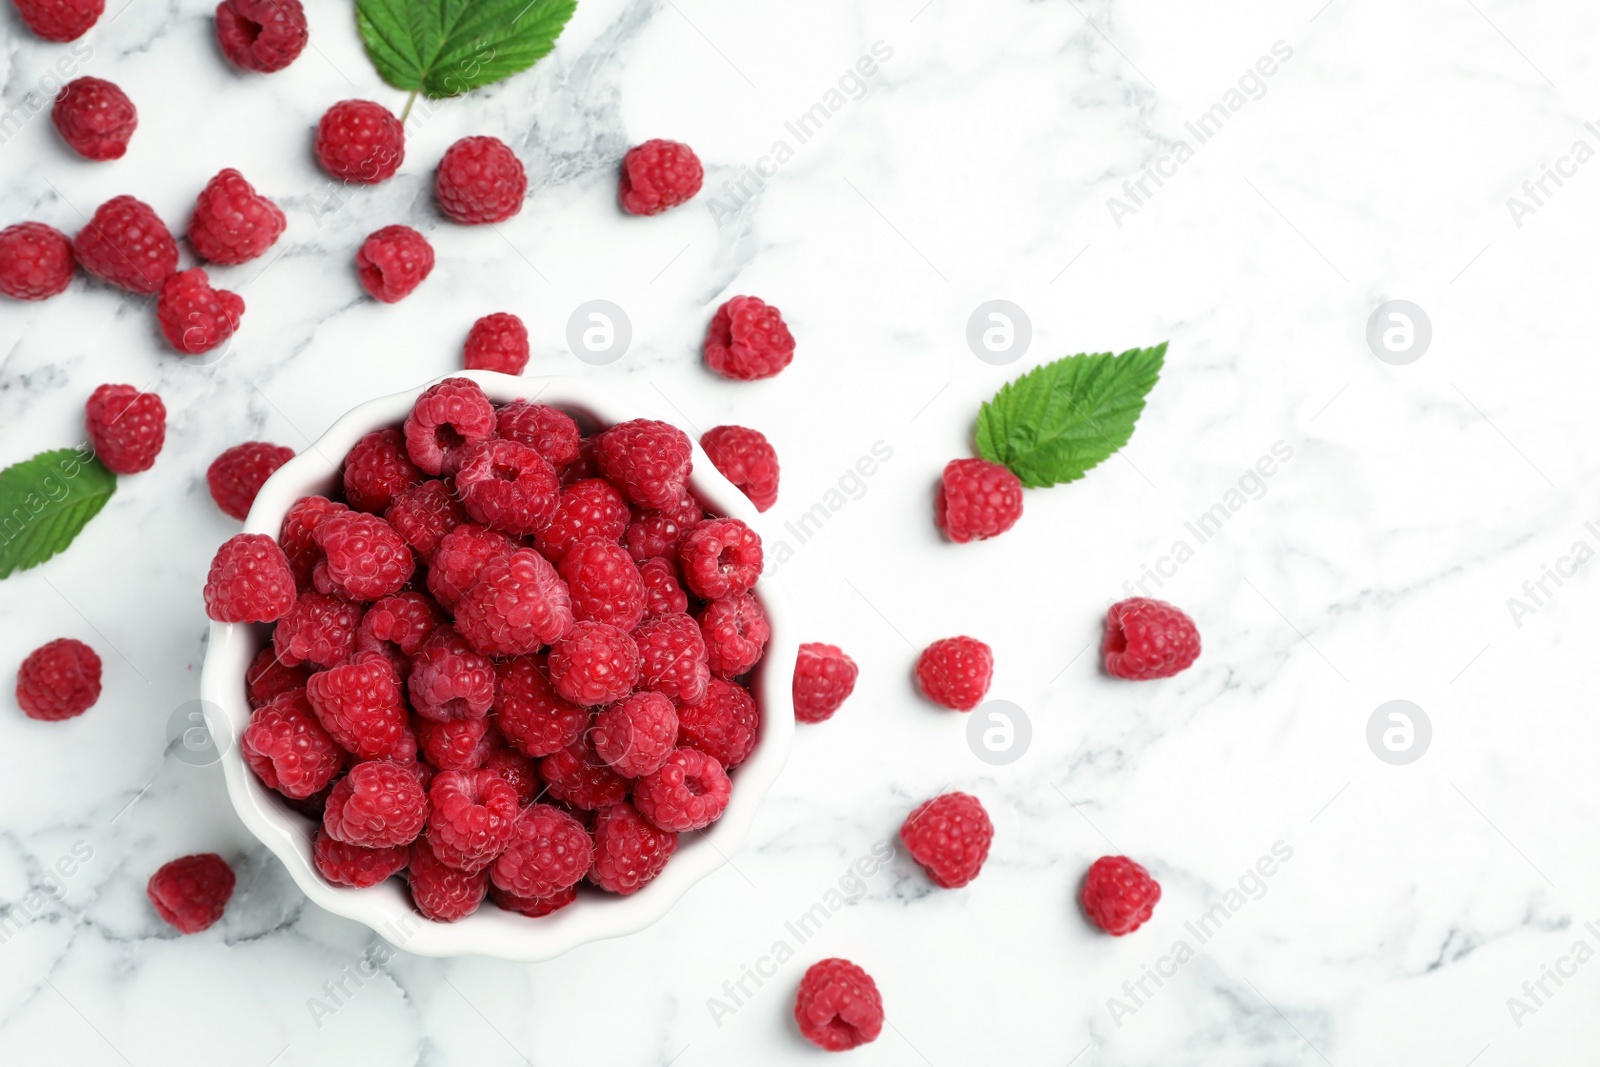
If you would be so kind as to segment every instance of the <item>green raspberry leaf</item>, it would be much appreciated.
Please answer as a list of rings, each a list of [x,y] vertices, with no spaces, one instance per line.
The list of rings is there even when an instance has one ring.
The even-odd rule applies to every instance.
[[[1008,466],[1029,489],[1075,481],[1127,443],[1162,368],[1167,343],[1121,353],[1077,354],[1040,366],[1005,386],[979,410],[977,444],[983,459]]]
[[[65,549],[93,517],[106,505],[116,487],[116,476],[86,450],[68,448],[43,453],[0,471],[0,580],[16,571],[34,567]]]
[[[548,54],[574,12],[577,0],[356,0],[357,25],[368,54],[382,78],[398,89],[419,91],[432,98],[456,96],[523,71]]]

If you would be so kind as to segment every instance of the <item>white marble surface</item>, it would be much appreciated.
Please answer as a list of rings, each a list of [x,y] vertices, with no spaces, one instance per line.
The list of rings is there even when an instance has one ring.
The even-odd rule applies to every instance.
[[[88,639],[106,658],[105,696],[84,718],[54,726],[0,714],[0,898],[27,921],[0,945],[0,1061],[86,1064],[770,1064],[818,1062],[787,1016],[805,962],[845,954],[877,976],[893,1028],[851,1060],[862,1064],[1579,1064],[1593,1062],[1600,881],[1593,829],[1595,579],[1581,566],[1517,624],[1506,602],[1595,532],[1593,303],[1600,164],[1560,162],[1594,133],[1600,14],[1577,2],[1159,4],[1147,1],[743,5],[712,0],[585,0],[555,53],[533,72],[415,118],[402,174],[333,210],[307,132],[328,103],[355,95],[401,105],[362,56],[345,0],[312,3],[313,50],[274,77],[235,75],[216,54],[207,3],[134,0],[91,31],[79,70],[119,81],[139,105],[142,124],[124,161],[92,165],[69,156],[42,115],[0,144],[0,222],[37,218],[72,232],[101,199],[131,191],[178,227],[209,175],[232,164],[289,212],[279,258],[214,273],[249,304],[227,359],[194,367],[163,350],[147,306],[83,279],[45,305],[0,305],[0,462],[77,440],[84,398],[104,380],[158,388],[172,413],[167,447],[154,471],[129,479],[68,555],[0,584],[0,664],[62,634]],[[745,849],[651,930],[538,966],[396,957],[321,1014],[310,1006],[380,946],[366,930],[311,908],[228,808],[219,772],[164,755],[168,717],[194,695],[205,630],[198,593],[212,548],[236,528],[207,499],[203,469],[224,446],[255,437],[302,447],[355,401],[448,371],[472,319],[501,308],[523,314],[536,336],[533,367],[658,390],[698,429],[733,420],[766,430],[785,464],[770,543],[880,441],[893,455],[781,569],[812,636],[844,645],[862,665],[858,693],[831,724],[805,730]],[[976,405],[1017,370],[1063,353],[1128,347],[1170,339],[1169,364],[1129,449],[1078,484],[1030,494],[1018,529],[982,546],[940,544],[930,519],[931,483],[944,461],[967,453]],[[920,800],[949,785],[982,796],[998,828],[988,867],[968,889],[939,892],[898,856],[728,1018],[708,1008]],[[1157,590],[1195,615],[1207,643],[1196,668],[1160,685],[1117,684],[1094,666],[1100,613],[1280,441],[1293,457]],[[1035,735],[1022,760],[992,768],[968,751],[962,719],[918,701],[907,682],[915,645],[960,631],[986,638],[999,656],[994,694],[1026,709]],[[431,206],[431,166],[448,143],[469,132],[503,135],[528,163],[534,187],[523,213],[498,230],[445,224]],[[693,352],[711,307],[737,291],[779,303],[800,339],[796,363],[776,380],[747,386],[710,377]],[[655,135],[690,141],[708,164],[708,191],[693,205],[650,221],[618,216],[613,168],[625,145]],[[181,939],[151,914],[142,887],[163,860],[218,849],[241,871],[240,891],[217,928]],[[1145,860],[1166,888],[1153,923],[1123,940],[1090,929],[1072,903],[1082,870],[1110,850]],[[440,266],[415,296],[391,308],[364,298],[350,263],[363,234],[392,221],[416,224],[436,243]],[[753,197],[722,192],[880,40],[893,55]],[[588,368],[565,349],[566,316],[597,296],[626,307],[636,340],[619,364]],[[1363,339],[1374,306],[1397,296],[1421,304],[1433,321],[1433,347],[1409,367],[1378,362]],[[998,296],[1027,309],[1034,343],[1011,368],[980,363],[963,340],[973,307]],[[1433,747],[1408,767],[1380,763],[1364,740],[1372,710],[1397,697],[1427,710]],[[14,108],[68,49],[31,39],[8,10],[0,23],[3,105]],[[1280,841],[1293,853],[1203,946],[1187,930]],[[1187,129],[1280,42],[1291,54],[1203,145]],[[1196,954],[1136,1003],[1122,990],[1184,939]],[[1158,164],[1171,177],[1117,226],[1107,201]],[[1570,174],[1518,222],[1506,202],[1549,164]],[[93,853],[46,898],[50,869],[75,847]],[[738,209],[719,227],[712,194]]]

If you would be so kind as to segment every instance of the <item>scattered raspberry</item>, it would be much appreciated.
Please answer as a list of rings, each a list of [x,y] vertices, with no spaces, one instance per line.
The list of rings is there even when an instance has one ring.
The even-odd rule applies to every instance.
[[[417,838],[423,828],[427,806],[427,797],[415,774],[403,765],[388,761],[376,760],[356,764],[335,786],[327,801],[323,828],[334,839],[350,844],[373,848],[405,845]]]
[[[34,33],[47,40],[63,43],[77,39],[96,23],[104,9],[104,0],[14,0],[19,15]]]
[[[393,427],[369,432],[354,445],[344,459],[343,480],[346,497],[351,507],[361,511],[381,514],[387,509],[395,496],[421,483],[425,478],[407,456],[404,436]]]
[[[402,125],[392,113],[377,103],[361,100],[347,100],[334,104],[320,119],[314,141],[314,152],[319,163],[331,176],[342,181],[369,184],[381,182],[395,174],[404,158],[404,131]]]
[[[639,692],[605,708],[595,718],[589,739],[597,755],[619,774],[628,778],[638,778],[660,769],[674,748],[678,730],[678,715],[671,700],[656,692]]]
[[[358,888],[367,888],[379,884],[406,869],[410,860],[410,849],[405,846],[378,848],[366,848],[337,841],[319,829],[313,843],[312,855],[315,866],[325,879],[336,885]]]
[[[578,739],[589,723],[589,710],[559,697],[543,672],[539,657],[522,656],[497,663],[497,690],[494,704],[496,725],[509,743],[529,757],[540,758],[561,751]]]
[[[493,406],[476,383],[464,378],[448,378],[430,387],[420,395],[403,424],[409,458],[426,474],[433,476],[454,474],[459,468],[465,453],[470,447],[489,439],[495,431],[496,419]]]
[[[102,666],[100,658],[88,645],[74,639],[62,638],[50,642],[30,653],[19,668],[16,692],[18,706],[31,718],[43,721],[60,721],[81,715],[96,702],[100,694]]]
[[[318,721],[304,689],[291,689],[279,694],[255,710],[242,736],[241,747],[245,761],[264,784],[288,797],[300,799],[312,796],[327,787],[344,766],[345,753]]]
[[[431,245],[421,233],[413,228],[397,224],[381,228],[367,237],[358,251],[355,259],[360,284],[373,298],[386,303],[396,303],[411,293],[429,276],[435,264],[435,255]]]
[[[498,223],[510,218],[520,211],[527,186],[527,179],[522,163],[504,142],[490,136],[471,136],[459,140],[448,148],[438,166],[435,190],[439,206],[445,215],[458,223],[467,224]]]
[[[971,637],[962,636],[936,641],[922,652],[915,669],[915,677],[922,692],[935,703],[954,710],[970,711],[982,701],[989,688],[993,671],[993,655],[988,645]]]
[[[239,69],[270,74],[285,68],[299,56],[308,42],[307,19],[300,0],[225,0],[217,6],[215,27],[219,45],[226,58]]]
[[[475,912],[487,894],[489,880],[486,872],[466,873],[445,864],[428,840],[423,837],[411,846],[408,882],[413,902],[424,917],[439,922],[456,922]]]
[[[125,475],[141,472],[151,468],[164,443],[166,423],[166,408],[156,393],[141,393],[134,386],[108,384],[97,387],[86,404],[86,427],[89,439],[97,456],[106,467],[115,473]]]
[[[822,643],[805,643],[800,646],[793,683],[793,702],[797,721],[808,723],[818,723],[829,719],[854,689],[858,671],[855,662],[835,646]]]
[[[355,655],[377,653],[390,662],[402,676],[409,671],[409,660],[442,622],[442,614],[425,594],[407,591],[376,600],[363,615],[356,636]]]
[[[641,655],[640,686],[665,695],[680,704],[696,704],[705,697],[710,677],[708,651],[699,625],[687,615],[675,613],[665,615],[642,624],[632,633]]]
[[[449,484],[439,479],[430,479],[419,483],[397,494],[384,512],[384,516],[424,563],[431,564],[436,550],[446,534],[466,521],[467,517]]]
[[[464,639],[449,625],[439,627],[423,644],[413,659],[408,688],[414,711],[423,718],[435,721],[484,717],[494,700],[495,670],[491,661],[473,651]]]
[[[507,748],[498,748],[491,752],[481,765],[481,769],[496,775],[512,786],[517,796],[519,807],[531,803],[540,790],[541,783],[532,761],[520,752]]]
[[[944,888],[960,888],[977,877],[987,856],[993,836],[993,826],[981,803],[976,797],[960,792],[949,792],[923,803],[912,812],[901,827],[900,834],[912,857],[925,871],[935,884]]]
[[[226,168],[211,179],[200,193],[188,227],[188,237],[197,255],[218,264],[237,265],[259,257],[279,239],[286,227],[285,215],[272,201],[256,192],[251,184],[235,169]],[[245,4],[260,3],[264,6],[296,0],[236,0]]]
[[[456,719],[443,722],[421,721],[417,732],[420,752],[429,764],[441,771],[470,771],[482,765],[492,750],[496,739],[491,732],[488,720],[484,719]]]
[[[1021,480],[1005,466],[980,459],[959,459],[946,464],[936,495],[935,508],[937,525],[953,542],[962,543],[993,537],[1010,529],[1021,517],[1023,501]]]
[[[548,660],[548,671],[554,688],[563,698],[581,705],[596,706],[613,702],[630,694],[638,680],[642,662],[638,646],[629,634],[613,626],[597,622],[575,622],[564,636],[552,643]]]
[[[603,810],[623,801],[632,783],[617,774],[596,753],[586,732],[564,749],[539,761],[539,773],[547,784],[547,792],[551,798],[585,811]]]
[[[577,883],[587,873],[593,858],[593,846],[588,833],[575,817],[551,805],[535,804],[522,811],[515,821],[510,843],[490,869],[494,885],[519,897],[548,897]]]
[[[454,611],[461,597],[475,584],[487,563],[516,549],[517,545],[505,534],[468,523],[462,523],[442,538],[431,562],[427,578],[428,590],[444,609]]]
[[[704,342],[704,356],[711,369],[726,378],[748,381],[767,378],[777,374],[791,362],[796,344],[778,309],[754,297],[736,296],[721,305],[711,320]]]
[[[572,886],[546,897],[538,898],[521,897],[503,890],[491,882],[489,892],[490,897],[499,908],[534,918],[545,916],[569,905],[576,899],[576,886]]]
[[[520,808],[515,790],[511,784],[490,771],[461,772],[445,770],[435,776],[431,785],[427,835],[429,844],[440,861],[458,870],[473,873],[488,867],[510,842]]]
[[[310,587],[313,571],[323,555],[314,538],[314,530],[321,521],[330,515],[348,510],[345,504],[333,502],[320,495],[300,498],[290,508],[285,517],[278,539],[294,573],[297,587],[303,591]]]
[[[1168,603],[1146,598],[1133,598],[1116,603],[1108,610],[1101,650],[1106,671],[1116,677],[1132,680],[1147,680],[1174,676],[1194,663],[1201,651],[1200,635],[1193,621],[1180,609]]]
[[[713,757],[726,770],[731,770],[746,761],[756,748],[759,714],[753,697],[744,687],[719,679],[711,679],[703,700],[693,704],[680,704],[678,711],[679,722],[678,745],[696,749]]]
[[[89,160],[102,161],[122,158],[137,125],[137,109],[121,88],[111,82],[92,77],[81,77],[67,83],[56,97],[51,114],[52,121],[62,138],[75,153]]]
[[[1080,903],[1088,917],[1103,930],[1114,936],[1122,936],[1135,930],[1152,917],[1154,907],[1161,897],[1161,888],[1144,867],[1126,856],[1105,856],[1094,861],[1086,874],[1080,894]]]
[[[779,467],[776,452],[766,437],[758,431],[739,426],[726,425],[713,428],[701,436],[701,445],[718,471],[747,496],[759,511],[765,512],[776,502],[778,493]]]
[[[362,512],[348,511],[326,517],[316,528],[313,537],[325,556],[329,577],[341,591],[358,600],[374,601],[397,592],[404,586],[413,572],[415,564],[409,548],[394,529],[380,517]]]
[[[553,406],[518,399],[501,407],[496,416],[496,435],[533,447],[554,467],[563,468],[578,459],[582,445],[579,428],[572,418]]]
[[[881,996],[872,978],[853,962],[839,958],[823,959],[809,967],[801,981],[794,1008],[795,1018],[803,1037],[828,1052],[844,1051],[874,1041],[881,1032],[885,1017]]]
[[[307,663],[322,667],[334,666],[349,659],[354,650],[355,639],[362,613],[361,607],[344,599],[314,592],[306,592],[299,595],[273,631],[274,648],[280,661],[290,666]],[[221,621],[268,621],[239,619]],[[259,537],[263,535],[238,535],[242,537]]]
[[[212,561],[203,592],[208,617],[219,622],[270,622],[291,614],[295,601],[294,576],[282,551],[270,536],[259,534],[238,534],[221,545]],[[297,658],[288,662],[292,665],[301,661]]]
[[[64,291],[71,282],[76,263],[72,242],[60,231],[43,223],[25,222],[0,229],[0,293],[18,300],[42,300]]]
[[[659,830],[643,819],[632,805],[622,802],[601,811],[596,815],[594,831],[594,861],[589,873],[590,880],[605,891],[630,896],[653,880],[664,868],[678,846],[677,833]]]
[[[740,595],[754,586],[763,569],[763,552],[760,536],[739,519],[714,518],[700,521],[685,534],[679,546],[684,579],[691,591],[708,600]]]
[[[573,613],[568,591],[549,562],[532,549],[524,548],[493,559],[483,567],[478,580],[456,604],[456,629],[476,651],[485,656],[515,656],[530,653],[558,639],[572,625]]]
[[[162,333],[174,349],[184,355],[199,355],[225,344],[238,328],[245,309],[243,298],[230,291],[213,288],[203,268],[192,268],[172,274],[163,285],[157,300],[157,317]]]
[[[530,359],[530,343],[526,327],[520,318],[513,314],[501,312],[484,316],[475,321],[469,331],[464,346],[464,368],[470,370],[484,370],[516,375],[521,374]]]
[[[559,564],[569,549],[582,540],[590,537],[615,543],[619,541],[628,526],[631,511],[619,492],[608,483],[600,479],[585,479],[570,484],[561,490],[558,504],[551,520],[536,536],[535,543],[540,552],[553,563]]]
[[[625,546],[636,561],[665,556],[676,562],[681,541],[688,531],[705,517],[703,511],[692,498],[686,494],[666,509],[644,511],[628,526],[623,539]]]
[[[212,462],[207,471],[207,481],[211,496],[224,513],[241,522],[245,519],[261,487],[267,479],[295,455],[294,449],[265,442],[247,442],[227,449]]]
[[[623,159],[619,192],[622,207],[627,213],[635,215],[654,215],[687,201],[700,191],[703,179],[703,168],[696,154],[687,145],[663,139],[654,139],[629,149]]]
[[[652,619],[674,613],[685,613],[688,609],[688,598],[678,581],[678,569],[670,558],[662,556],[649,558],[638,564],[640,574],[645,586],[645,619]]]
[[[171,234],[150,206],[130,196],[118,196],[102,204],[74,239],[73,248],[78,262],[90,273],[113,285],[146,296],[156,294],[177,268],[179,250]]]
[[[617,541],[595,537],[585,539],[572,546],[561,560],[558,572],[570,591],[572,615],[575,620],[602,622],[630,632],[643,618],[645,606],[645,588],[637,566]]]
[[[409,728],[408,717],[401,698],[399,679],[388,660],[375,656],[338,665],[312,675],[307,684],[307,697],[321,725],[340,746],[360,759],[366,760],[395,757]]]
[[[660,510],[677,505],[686,494],[686,482],[692,466],[692,447],[689,439],[682,431],[667,423],[653,420],[636,419],[614,425],[597,437],[594,457],[604,475],[635,503]]]
[[[269,644],[257,654],[245,675],[247,698],[250,708],[255,709],[267,703],[280,694],[296,688],[303,688],[311,672],[305,665],[288,666],[278,660],[274,649]]]
[[[236,881],[234,872],[220,856],[210,853],[185,856],[164,865],[150,878],[146,893],[160,917],[184,934],[200,933],[220,919],[233,892]]]
[[[559,501],[560,485],[553,467],[532,447],[508,440],[495,438],[472,446],[464,452],[455,483],[466,512],[477,521],[515,536],[531,535],[547,525],[555,513]]]
[[[671,753],[661,768],[637,782],[634,791],[634,803],[640,814],[653,825],[663,830],[682,832],[699,829],[711,824],[723,814],[731,796],[731,782],[718,760],[694,748],[678,748]]]
[[[707,650],[710,670],[718,678],[731,679],[747,672],[758,662],[771,635],[770,626],[758,601],[747,593],[713,601],[702,610],[699,618],[702,634]]]

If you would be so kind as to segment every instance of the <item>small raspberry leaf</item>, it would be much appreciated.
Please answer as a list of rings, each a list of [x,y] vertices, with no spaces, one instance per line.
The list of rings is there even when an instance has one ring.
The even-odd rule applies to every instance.
[[[35,567],[68,547],[88,522],[102,509],[116,489],[116,476],[86,449],[67,448],[45,452],[0,471],[0,580],[16,571]]]
[[[437,98],[456,96],[523,71],[548,54],[575,10],[576,0],[356,0],[357,25],[368,54],[381,76],[393,86]]]
[[[1039,488],[1074,481],[1127,444],[1162,367],[1167,346],[1165,341],[1157,346],[1120,353],[1077,354],[1037,367],[1005,386],[980,409],[976,434],[978,450],[984,459],[1007,466],[1027,488]]]

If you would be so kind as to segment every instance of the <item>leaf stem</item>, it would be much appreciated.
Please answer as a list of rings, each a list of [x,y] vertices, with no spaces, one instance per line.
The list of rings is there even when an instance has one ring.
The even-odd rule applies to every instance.
[[[405,105],[399,118],[399,122],[404,125],[417,98],[418,94],[418,90],[413,89],[408,97]]]

